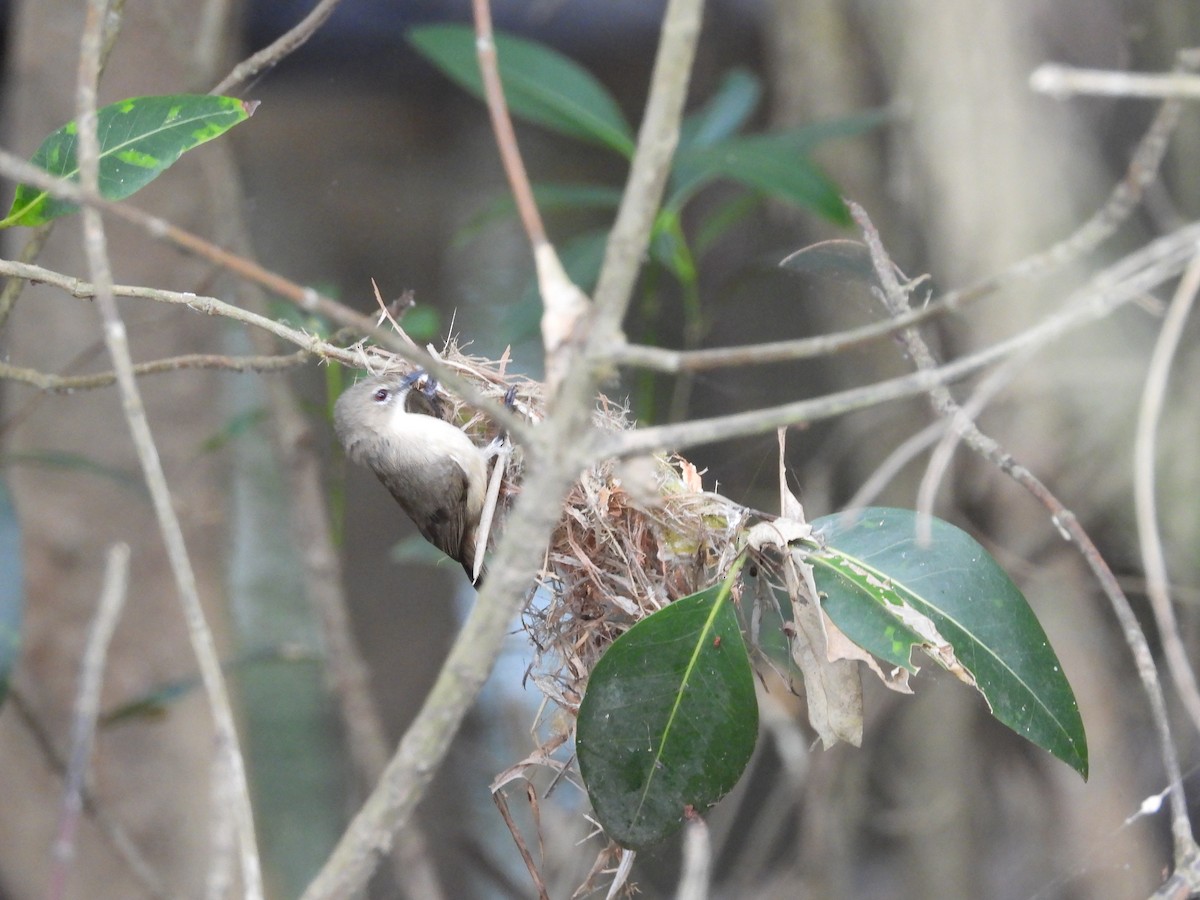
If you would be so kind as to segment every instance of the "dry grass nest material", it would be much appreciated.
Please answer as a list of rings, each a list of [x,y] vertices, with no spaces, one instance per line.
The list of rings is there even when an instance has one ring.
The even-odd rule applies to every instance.
[[[538,579],[540,587],[527,607],[523,623],[537,651],[528,675],[547,698],[575,713],[592,667],[611,643],[636,622],[677,599],[717,582],[736,556],[736,533],[744,524],[748,511],[724,497],[702,490],[700,475],[692,464],[675,454],[605,462],[584,472],[568,494]],[[541,383],[506,374],[507,357],[497,361],[468,355],[452,342],[438,355],[446,366],[473,382],[481,393],[501,404],[507,390],[514,389],[514,410],[535,424],[545,413]],[[495,436],[496,426],[485,416],[444,391],[440,393],[449,417],[482,444]],[[514,448],[502,486],[497,528],[502,532],[505,509],[520,491],[524,460],[519,446]],[[601,396],[594,414],[595,426],[609,431],[632,428],[626,407]],[[374,347],[363,348],[364,366],[373,372],[412,370],[412,365]]]

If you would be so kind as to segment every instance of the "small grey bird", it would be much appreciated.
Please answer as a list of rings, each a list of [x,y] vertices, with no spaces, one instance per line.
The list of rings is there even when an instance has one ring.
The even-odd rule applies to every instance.
[[[468,578],[472,578],[479,525],[487,484],[487,459],[485,453],[461,430],[442,418],[433,380],[420,369],[409,376],[371,376],[356,383],[340,396],[334,407],[334,428],[349,460],[370,468],[411,518],[424,538],[463,566]]]

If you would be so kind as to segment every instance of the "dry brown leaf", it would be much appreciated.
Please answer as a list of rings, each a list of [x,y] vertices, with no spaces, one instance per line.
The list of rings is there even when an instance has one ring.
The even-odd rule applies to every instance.
[[[823,620],[827,645],[828,657],[830,661],[845,660],[863,662],[880,680],[888,688],[899,693],[912,694],[912,689],[909,683],[909,671],[902,667],[896,667],[885,673],[873,655],[850,640],[836,625],[822,609],[821,614]]]
[[[791,605],[794,628],[789,636],[793,661],[802,675],[810,723],[827,749],[840,741],[856,746],[861,746],[863,727],[862,685],[856,663],[847,659],[831,659],[824,614],[814,600],[817,595],[810,566],[803,560],[800,550],[789,546],[791,541],[808,537],[812,531],[806,524],[786,519],[755,525],[747,534],[747,544],[757,552],[779,559]]]

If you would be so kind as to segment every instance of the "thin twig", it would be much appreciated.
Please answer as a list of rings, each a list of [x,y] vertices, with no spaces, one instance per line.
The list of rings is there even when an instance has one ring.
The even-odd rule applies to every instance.
[[[223,94],[236,85],[248,80],[263,71],[277,64],[308,41],[333,12],[341,0],[321,0],[303,19],[269,45],[236,65],[227,76],[211,89],[211,94]]]
[[[957,311],[1011,283],[1043,275],[1089,253],[1115,232],[1140,202],[1147,188],[1155,181],[1170,138],[1179,121],[1183,103],[1169,99],[1163,103],[1135,149],[1124,177],[1115,185],[1108,198],[1088,220],[1063,240],[967,287],[945,293],[916,309],[908,309],[901,315],[837,333],[740,347],[709,348],[688,352],[641,345],[623,344],[616,354],[619,364],[673,373],[683,373],[793,361],[846,352],[895,335],[899,330]]]
[[[545,382],[548,393],[553,396],[564,379],[572,345],[577,345],[592,304],[580,288],[571,281],[547,237],[523,160],[520,154],[499,73],[489,0],[473,0],[477,52],[486,99],[498,150],[533,254],[539,293],[544,307],[540,323],[545,357]]]
[[[506,792],[502,789],[494,789],[492,793],[492,798],[517,846],[520,855],[533,882],[538,894],[538,900],[550,900],[544,881],[536,863],[509,809]],[[526,781],[525,786],[530,795],[532,802],[536,802],[536,795],[532,790],[530,783]]]
[[[215,369],[233,372],[271,372],[291,369],[311,361],[312,355],[306,351],[298,351],[292,354],[236,357],[214,354],[188,354],[135,364],[132,370],[136,376],[165,373],[193,369]],[[117,377],[114,371],[74,376],[63,376],[0,362],[0,380],[9,380],[27,384],[44,391],[57,392],[70,392],[108,387],[116,382]]]
[[[698,814],[693,812],[689,815],[685,814],[685,825],[681,871],[678,888],[676,894],[676,900],[708,900],[710,886],[712,863],[712,847],[708,826]]]
[[[594,295],[596,310],[595,326],[603,338],[599,346],[606,356],[622,344],[622,325],[670,171],[702,21],[704,4],[698,0],[669,0],[655,60],[652,85],[638,137],[637,147],[614,225],[607,242],[602,269]]]
[[[906,465],[928,448],[936,444],[940,450],[955,433],[943,419],[936,419],[896,446],[863,483],[845,505],[847,509],[869,506],[899,472]],[[984,378],[964,406],[964,410],[974,418],[991,398],[1011,380],[1015,360],[1010,360]],[[929,476],[934,466],[932,457],[918,494],[917,508],[920,512],[924,507],[920,498],[928,491],[933,492],[936,488],[937,478]]]
[[[1148,701],[1170,790],[1176,868],[1182,867],[1198,853],[1188,815],[1177,751],[1172,738],[1166,703],[1150,649],[1134,612],[1111,570],[1074,514],[1031,472],[1019,463],[992,438],[982,433],[955,402],[946,388],[939,385],[930,389],[934,410],[949,419],[970,448],[996,466],[1032,494],[1047,510],[1057,530],[1075,544],[1109,600],[1133,656],[1137,672]],[[890,313],[897,313],[908,307],[908,292],[897,280],[894,264],[888,256],[877,231],[864,210],[856,204],[850,203],[851,214],[862,230],[875,264],[876,273],[883,288],[881,295]],[[932,354],[917,330],[911,329],[901,334],[905,347],[919,370],[932,371],[936,366]]]
[[[961,434],[944,419],[940,421],[947,425],[931,454],[917,491],[916,512],[932,517],[938,488],[961,441]],[[977,421],[984,408],[1019,374],[1028,361],[1025,353],[1013,357],[982,380],[969,397],[961,405],[963,413],[972,421]]]
[[[304,900],[347,897],[362,888],[376,865],[377,856],[389,846],[395,831],[410,817],[495,662],[510,623],[524,605],[531,577],[540,568],[548,539],[559,518],[564,497],[595,448],[591,417],[601,368],[577,364],[568,367],[553,410],[536,429],[531,429],[525,452],[536,464],[531,466],[489,568],[489,576],[419,713],[405,734],[380,783],[357,814],[328,861],[304,894]],[[673,121],[658,94],[679,92],[686,83],[690,65],[681,70],[657,66],[647,113],[654,107],[663,119],[642,134],[677,133],[681,103],[676,107]],[[637,209],[646,220],[626,223],[625,248],[633,252],[634,269],[644,250],[655,208],[632,205],[628,193],[667,175],[665,170],[654,177],[646,173],[630,181],[622,208]],[[671,0],[664,21],[660,46],[672,45],[700,19],[700,0]],[[592,329],[586,333],[579,356],[600,361],[612,348],[611,336]],[[606,305],[618,322],[628,298],[610,286]],[[655,155],[663,165],[670,166],[668,156]],[[640,247],[631,243],[639,233],[644,238]],[[632,168],[640,171],[640,148]]]
[[[217,763],[230,779],[233,810],[218,809],[219,816],[230,812],[238,830],[243,893],[250,900],[262,898],[261,873],[244,762],[238,744],[232,709],[213,638],[205,620],[195,578],[154,440],[147,422],[129,352],[127,334],[111,289],[112,277],[103,223],[97,209],[84,207],[84,248],[96,287],[96,303],[103,321],[105,342],[112,358],[125,414],[136,447],[177,584],[190,639],[199,664],[214,723]],[[90,194],[96,195],[99,175],[99,144],[96,122],[96,89],[103,33],[102,25],[108,5],[106,0],[89,0],[81,45],[77,89],[78,150],[81,186]]]
[[[364,793],[378,782],[386,768],[390,746],[379,710],[371,692],[369,671],[353,632],[344,586],[342,562],[334,539],[320,441],[314,433],[312,417],[306,414],[287,380],[271,379],[264,382],[279,461],[288,487],[289,521],[294,544],[300,554],[305,591],[319,625],[325,653],[326,675],[342,720],[347,748]],[[415,824],[399,833],[391,861],[395,883],[416,899],[440,900],[445,896],[423,833]],[[243,193],[232,157],[220,161],[219,171],[212,173],[214,204],[229,233],[230,243],[246,256],[253,249],[241,208]],[[241,309],[267,309],[267,299],[254,284],[243,283],[238,286]],[[263,329],[251,328],[247,334],[257,350],[265,354],[273,349],[273,337]]]
[[[669,373],[694,373],[723,368],[752,366],[796,361],[841,353],[860,348],[893,335],[902,328],[958,310],[968,302],[982,296],[976,295],[957,294],[949,298],[949,302],[932,302],[927,306],[910,311],[901,324],[884,320],[834,333],[789,340],[766,342],[744,346],[711,348],[683,351],[638,344],[622,344],[614,351],[618,365],[639,367]]]
[[[513,124],[508,109],[498,68],[498,62],[488,0],[473,0],[473,16],[475,24],[477,53],[485,96],[497,149],[521,220],[531,247],[536,248],[547,242],[547,236],[518,145]]]
[[[360,366],[360,355],[276,320],[211,297],[192,293],[114,283],[113,294],[189,307],[208,316],[220,316],[262,329],[323,359],[335,360],[351,367]],[[377,329],[373,319],[355,312],[330,299],[330,304],[343,309],[340,316],[355,333],[373,337],[401,358],[423,367],[463,400],[485,413],[520,439],[527,435],[527,422],[482,394],[475,385],[441,360],[388,331]],[[78,298],[95,298],[96,285],[37,265],[0,258],[0,274],[53,285]],[[70,197],[86,204],[83,192],[75,192]],[[4,151],[0,150],[0,172],[5,172]],[[227,253],[228,258],[242,259],[232,253]],[[73,188],[79,187],[68,182],[60,182]]]
[[[149,897],[164,900],[170,896],[161,879],[121,824],[94,797],[85,783],[82,788],[83,810],[94,823],[99,833],[125,865],[132,876]],[[48,730],[31,702],[20,687],[10,684],[6,700],[22,721],[50,769],[66,782],[67,762],[57,748]]]
[[[130,550],[128,544],[118,543],[109,548],[101,596],[85,645],[72,723],[70,756],[65,779],[63,800],[55,840],[48,898],[56,900],[65,896],[68,878],[75,853],[75,840],[80,814],[83,808],[86,777],[94,740],[105,663],[111,638],[126,598]]]
[[[1187,650],[1181,637],[1171,598],[1164,550],[1158,525],[1156,501],[1156,469],[1157,431],[1163,408],[1171,366],[1177,352],[1184,328],[1200,288],[1200,255],[1196,255],[1185,271],[1166,315],[1148,366],[1135,434],[1133,479],[1137,527],[1146,581],[1146,591],[1163,646],[1163,654],[1182,703],[1196,728],[1200,731],[1200,692]]]
[[[286,324],[215,298],[193,293],[139,286],[114,284],[111,291],[114,296],[151,300],[171,305],[182,305],[202,314],[221,316],[268,332],[321,358],[335,360],[354,367],[360,359],[359,355],[327,342],[312,334],[292,327]],[[0,259],[0,273],[54,286],[79,299],[93,299],[98,290],[92,283],[39,266]]]
[[[919,371],[862,387],[768,408],[668,425],[648,427],[609,436],[597,451],[607,456],[632,456],[668,447],[679,449],[694,445],[768,433],[780,427],[822,420],[881,403],[925,393],[934,387],[959,381],[1015,354],[1041,348],[1083,326],[1103,318],[1179,273],[1189,260],[1200,237],[1200,223],[1195,223],[1155,240],[1094,276],[1088,284],[1070,297],[1061,309],[1020,333],[980,351],[928,371]]]
[[[1029,81],[1031,89],[1061,100],[1080,94],[1148,98],[1173,98],[1191,100],[1200,99],[1200,76],[1176,72],[1168,73],[1138,73],[1078,68],[1047,63],[1032,71]]]

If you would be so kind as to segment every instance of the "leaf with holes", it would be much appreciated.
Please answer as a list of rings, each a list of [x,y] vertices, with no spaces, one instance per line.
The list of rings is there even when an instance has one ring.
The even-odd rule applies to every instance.
[[[99,109],[97,116],[97,135],[100,147],[99,189],[102,196],[113,201],[128,197],[157,177],[187,151],[222,134],[251,115],[259,104],[232,97],[201,95],[169,95],[130,98]],[[23,184],[18,186],[10,211],[0,226],[35,226],[78,209],[77,205],[54,197],[42,189]],[[30,162],[53,175],[78,182],[77,125],[73,121],[47,137]]]
[[[918,532],[919,515],[906,509],[870,508],[818,519],[812,523],[813,533],[825,546],[808,556],[825,611],[850,640],[892,665],[916,671],[910,656],[914,645],[928,651],[934,660],[980,690],[997,720],[1077,770],[1086,779],[1089,770],[1086,736],[1074,695],[1046,635],[1021,592],[989,554],[964,531],[930,516],[928,540]]]
[[[678,828],[688,810],[703,813],[734,787],[746,767],[756,742],[758,714],[752,671],[726,585],[719,585],[681,599],[641,621],[615,641],[593,670],[578,715],[576,745],[580,769],[597,818],[609,836],[628,848],[638,849],[654,844]]]

